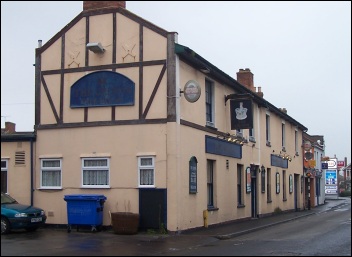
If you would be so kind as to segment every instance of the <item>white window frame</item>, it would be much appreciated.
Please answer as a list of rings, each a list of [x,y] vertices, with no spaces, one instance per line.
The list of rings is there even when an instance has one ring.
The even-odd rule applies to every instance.
[[[298,155],[298,131],[299,130],[295,129],[295,155]]]
[[[254,128],[255,127],[249,129],[249,141],[256,143],[254,142],[256,142],[255,137],[255,133]]]
[[[207,87],[207,84],[208,82],[211,90],[211,109],[211,121],[207,120],[207,116],[206,119],[206,125],[211,127],[215,127],[215,87],[214,82],[208,79],[206,79],[205,82],[205,87]],[[205,101],[207,104],[207,98],[206,100],[207,95],[205,92]]]
[[[58,158],[45,158],[41,159],[40,180],[40,188],[43,189],[62,189],[62,159]],[[55,186],[51,186],[43,185],[43,172],[47,172],[45,171],[59,171],[60,173],[60,181],[59,185]],[[44,167],[43,164],[44,161],[59,161],[59,166],[57,167]]]
[[[265,115],[266,119],[265,121],[266,125],[266,143],[269,147],[271,144],[271,140],[270,125],[271,121],[270,123],[270,113],[266,112],[266,117]]]
[[[138,159],[138,187],[141,188],[155,188],[155,157],[153,156],[139,156]],[[141,170],[145,170],[143,169],[152,170],[153,183],[148,185],[142,184],[141,183]],[[152,164],[150,165],[142,165],[142,159],[150,159],[152,160]]]
[[[281,139],[282,143],[282,150],[285,151],[286,151],[286,126],[284,121],[283,120],[281,126],[282,130],[281,128],[282,132],[282,141]]]
[[[7,193],[8,191],[8,174],[9,174],[8,171],[8,160],[6,159],[1,159],[1,162],[5,162],[5,167],[1,167],[1,172],[6,172],[6,190],[7,192],[4,193]]]
[[[84,188],[110,188],[110,158],[104,157],[98,157],[94,158],[82,158],[81,169],[81,187]],[[85,185],[84,182],[84,172],[87,171],[98,171],[96,172],[103,171],[107,171],[107,177],[108,175],[107,181],[108,179],[107,184],[101,185],[96,184],[92,185]],[[106,165],[102,166],[85,166],[85,161],[89,161],[90,160],[106,160]]]

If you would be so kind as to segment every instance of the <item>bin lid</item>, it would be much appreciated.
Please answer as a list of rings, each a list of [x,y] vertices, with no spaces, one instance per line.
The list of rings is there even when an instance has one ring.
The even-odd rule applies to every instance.
[[[78,200],[78,201],[87,200],[94,200],[98,201],[103,200],[105,201],[107,198],[107,197],[103,195],[93,194],[72,194],[70,195],[65,195],[64,198],[65,201]]]

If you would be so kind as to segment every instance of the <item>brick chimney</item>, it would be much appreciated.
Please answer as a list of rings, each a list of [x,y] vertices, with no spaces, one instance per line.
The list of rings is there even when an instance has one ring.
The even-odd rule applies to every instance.
[[[251,69],[247,68],[245,69],[240,69],[238,73],[237,71],[237,81],[241,84],[245,86],[249,89],[254,92],[256,92],[254,85],[253,78],[253,73],[249,70]]]
[[[16,132],[15,128],[16,124],[11,122],[5,122],[5,133],[14,133]]]
[[[117,8],[119,7],[126,8],[126,1],[83,1],[83,11],[88,11],[105,8]]]

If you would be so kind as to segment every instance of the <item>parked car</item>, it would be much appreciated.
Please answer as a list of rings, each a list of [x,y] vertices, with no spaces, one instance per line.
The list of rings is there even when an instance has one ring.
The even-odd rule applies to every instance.
[[[28,231],[34,231],[45,224],[47,218],[44,210],[40,208],[35,207],[28,205],[24,205],[19,203],[13,198],[9,195],[1,192],[1,235],[9,233],[13,229],[24,229]]]

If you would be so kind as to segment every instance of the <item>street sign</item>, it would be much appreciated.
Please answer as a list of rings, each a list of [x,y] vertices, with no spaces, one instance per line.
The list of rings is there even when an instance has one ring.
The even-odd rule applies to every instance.
[[[322,169],[328,169],[328,163],[321,163],[322,167]]]

